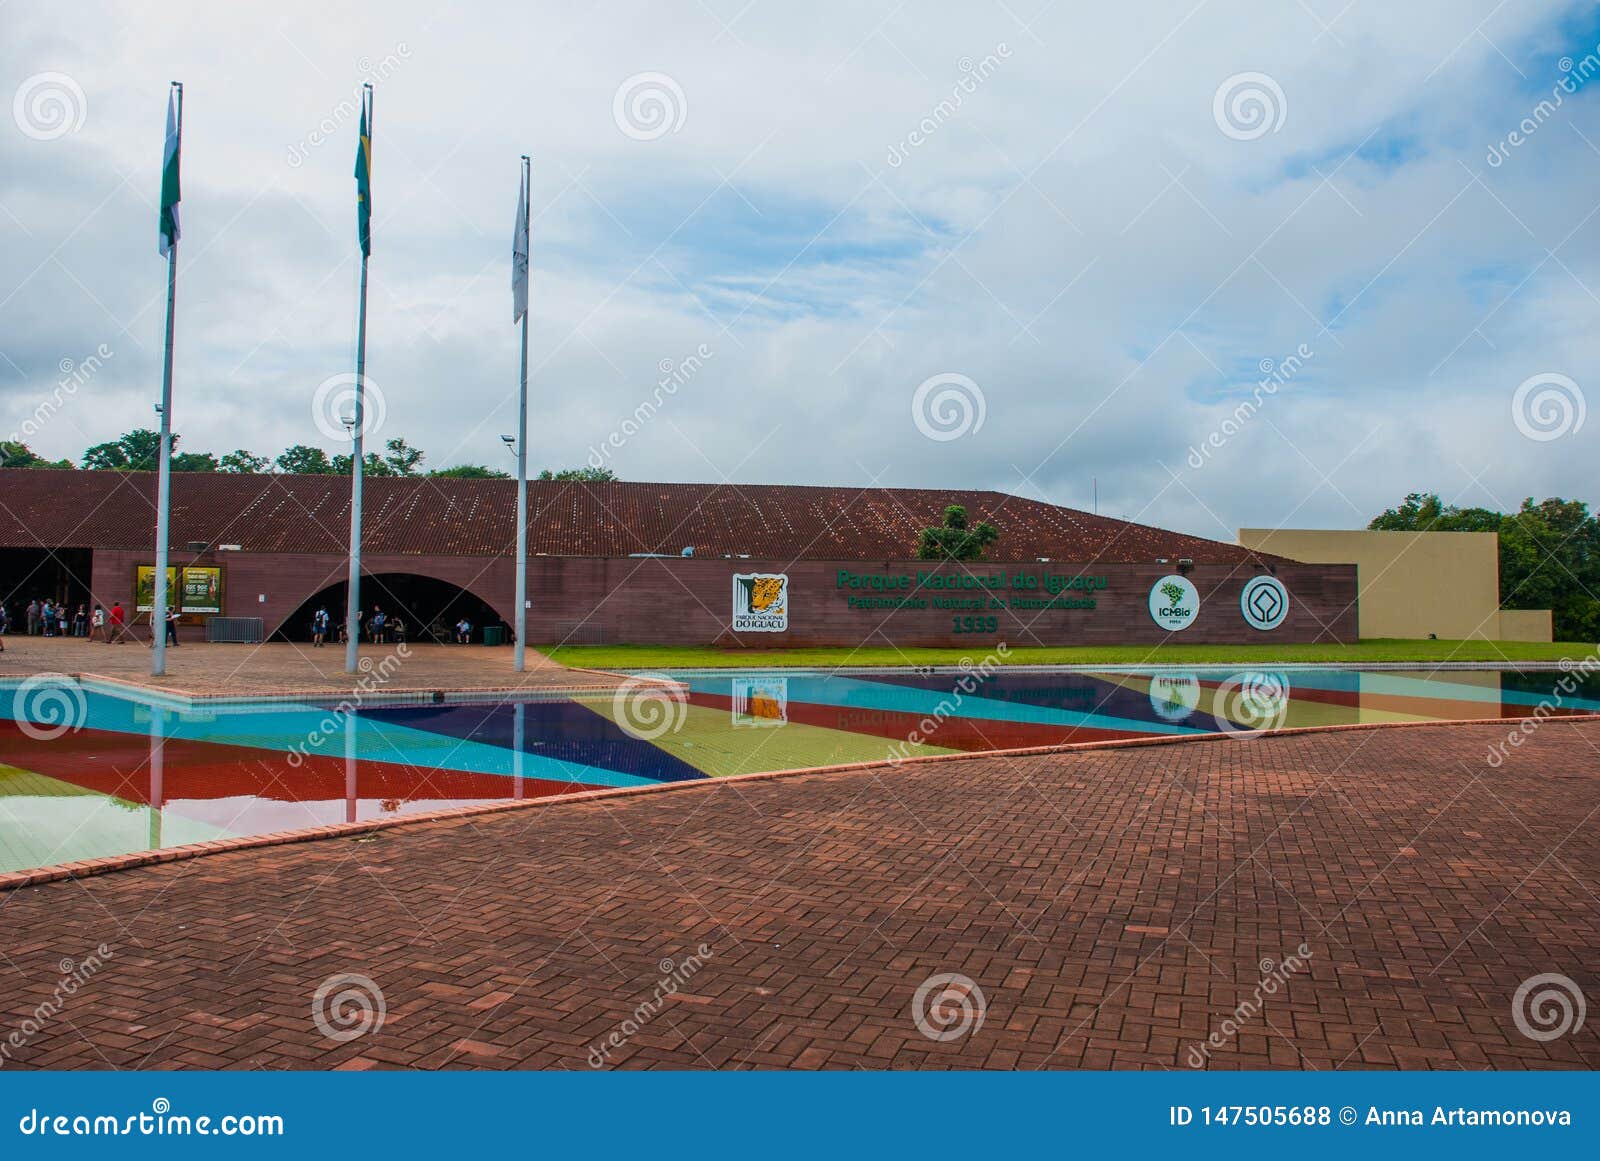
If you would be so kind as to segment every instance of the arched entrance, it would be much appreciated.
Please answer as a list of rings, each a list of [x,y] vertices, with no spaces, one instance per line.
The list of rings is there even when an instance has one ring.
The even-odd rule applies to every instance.
[[[497,610],[467,589],[436,578],[407,573],[363,574],[361,582],[361,608],[369,618],[377,607],[383,610],[391,624],[398,615],[405,623],[409,642],[453,641],[453,626],[464,617],[471,624],[473,643],[482,643],[485,626],[506,626]],[[335,628],[329,633],[332,640],[345,617],[347,582],[341,582],[321,590],[299,606],[271,635],[274,640],[309,641],[311,637],[311,619],[318,608],[326,608]]]

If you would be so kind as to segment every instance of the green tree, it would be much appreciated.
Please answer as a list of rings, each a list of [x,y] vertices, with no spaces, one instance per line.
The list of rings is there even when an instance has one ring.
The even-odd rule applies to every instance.
[[[311,445],[292,445],[276,458],[275,465],[279,472],[287,474],[304,474],[313,475],[334,473],[334,468],[325,451]]]
[[[617,480],[616,474],[608,467],[581,467],[555,470],[543,469],[536,478],[545,481],[612,482]]]
[[[972,561],[981,560],[986,547],[998,539],[1000,530],[983,521],[969,528],[966,509],[958,504],[945,508],[942,525],[924,529],[921,535],[918,552],[918,559]]]
[[[1516,513],[1504,514],[1481,508],[1462,508],[1444,505],[1436,494],[1410,494],[1401,505],[1387,510],[1368,525],[1371,529],[1397,531],[1497,531],[1501,607],[1512,609],[1552,609],[1553,633],[1558,641],[1600,641],[1600,524],[1584,502],[1552,498],[1536,503],[1528,497]]]
[[[75,466],[66,459],[50,461],[34,452],[24,443],[11,441],[0,441],[0,467],[15,468],[48,468],[71,469]]]
[[[411,447],[404,438],[389,439],[386,444],[386,453],[382,458],[390,470],[389,474],[404,477],[417,476],[425,454],[421,450]]]
[[[1443,505],[1438,495],[1430,493],[1412,493],[1407,496],[1401,505],[1386,510],[1368,525],[1371,530],[1396,531],[1498,531],[1502,517],[1500,513],[1481,508],[1463,508]]]
[[[509,473],[481,465],[464,464],[430,471],[427,475],[438,478],[477,479],[502,479],[509,478]]]
[[[219,468],[222,473],[237,474],[257,474],[262,472],[269,466],[270,460],[264,456],[258,456],[244,449],[238,449],[221,457]]]
[[[96,445],[86,451],[83,458],[83,468],[95,470],[148,471],[157,470],[160,450],[160,434],[150,429],[137,429],[123,434],[116,440]],[[172,435],[172,444],[175,452],[179,439],[178,435]]]
[[[367,477],[389,477],[397,474],[387,461],[374,452],[366,452],[363,457],[363,474]],[[341,454],[333,457],[331,463],[332,473],[340,475],[351,475],[353,458],[351,454]]]
[[[192,452],[180,453],[174,452],[171,458],[171,470],[175,472],[217,472],[219,465],[216,456],[211,453],[198,453]]]

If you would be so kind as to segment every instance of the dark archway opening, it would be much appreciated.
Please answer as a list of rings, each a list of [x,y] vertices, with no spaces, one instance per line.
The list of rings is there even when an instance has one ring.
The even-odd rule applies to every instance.
[[[91,610],[93,606],[89,584],[92,566],[92,551],[87,548],[42,548],[0,548],[0,598],[10,617],[11,633],[20,637],[26,633],[25,609],[30,602],[49,600],[55,603],[65,603],[74,613],[81,603]],[[48,532],[40,530],[41,537],[48,537]]]
[[[449,582],[414,574],[388,573],[362,576],[361,606],[367,620],[380,607],[392,626],[397,616],[404,622],[406,641],[415,643],[454,641],[453,626],[464,617],[470,623],[472,643],[483,643],[485,627],[498,626],[505,632],[505,624],[493,607],[469,591]],[[347,583],[343,582],[325,588],[300,605],[272,634],[273,640],[308,641],[312,639],[312,619],[318,608],[327,608],[332,624],[328,640],[334,640],[345,616]]]

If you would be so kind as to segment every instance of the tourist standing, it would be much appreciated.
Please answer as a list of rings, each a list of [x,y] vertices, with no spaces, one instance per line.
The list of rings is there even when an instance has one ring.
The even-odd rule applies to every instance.
[[[25,612],[26,622],[26,635],[31,636],[39,635],[40,613],[40,604],[36,597],[28,605]]]
[[[372,644],[384,644],[386,617],[380,606],[375,605],[373,615],[370,622],[370,633]]]
[[[41,606],[40,614],[42,622],[42,635],[47,638],[54,636],[55,610],[52,600],[46,599]]]
[[[165,623],[165,641],[175,647],[179,645],[177,630],[179,615],[177,610],[169,607],[166,612]]]
[[[312,619],[312,634],[314,647],[324,646],[329,623],[329,615],[325,607],[319,607]]]

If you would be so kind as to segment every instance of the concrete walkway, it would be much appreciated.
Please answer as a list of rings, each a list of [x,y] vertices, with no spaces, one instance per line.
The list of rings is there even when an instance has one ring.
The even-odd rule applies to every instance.
[[[211,694],[339,693],[352,690],[361,677],[344,673],[345,648],[331,643],[317,649],[308,644],[270,643],[257,646],[187,642],[167,651],[167,673],[161,680],[149,677],[150,651],[142,641],[113,645],[79,639],[7,636],[0,658],[0,677],[48,672],[93,675],[201,696]],[[541,689],[614,685],[619,679],[588,671],[567,669],[530,648],[527,653],[527,669],[520,676],[512,670],[512,647],[454,646],[429,644],[406,645],[403,656],[395,645],[362,645],[360,659],[385,675],[381,688],[394,691],[426,689]]]
[[[20,1047],[0,1042],[8,1067],[432,1067],[1529,1068],[1600,1067],[1600,724],[1546,721],[1498,768],[1484,760],[1507,726],[1426,726],[1203,742],[697,785],[692,789],[422,824],[366,836],[241,852],[17,890],[1,897],[0,1024],[22,1032]],[[1542,1040],[1532,1000],[1551,987],[1586,996],[1589,1021]],[[1519,1014],[1513,996],[1535,979]]]

